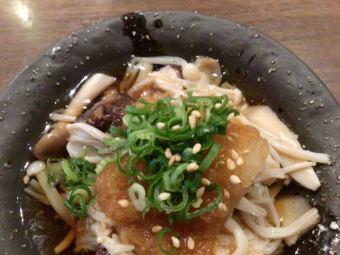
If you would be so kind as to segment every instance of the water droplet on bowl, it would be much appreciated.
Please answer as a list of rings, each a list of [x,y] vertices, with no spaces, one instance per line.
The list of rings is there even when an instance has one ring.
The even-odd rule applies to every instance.
[[[154,27],[157,28],[161,28],[163,25],[163,21],[161,19],[158,19],[154,20],[153,24],[154,22]]]
[[[11,168],[12,164],[13,163],[9,160],[8,160],[4,162],[3,165],[4,168]]]
[[[269,68],[267,73],[270,74],[273,72],[276,72],[276,68]]]

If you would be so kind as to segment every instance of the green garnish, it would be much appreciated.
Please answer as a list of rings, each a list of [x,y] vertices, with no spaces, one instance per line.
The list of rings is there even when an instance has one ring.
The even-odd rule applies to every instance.
[[[216,194],[214,200],[203,207],[197,206],[197,199],[196,192],[201,186],[201,179],[204,173],[209,167],[220,151],[220,145],[213,142],[214,135],[226,133],[228,115],[232,113],[239,114],[236,110],[227,107],[229,99],[225,96],[197,97],[189,95],[187,99],[179,100],[171,98],[164,98],[155,103],[150,103],[140,99],[138,106],[126,106],[123,121],[126,127],[125,132],[116,128],[111,128],[111,133],[116,137],[127,138],[127,155],[123,164],[121,160],[124,149],[118,149],[116,156],[116,162],[120,171],[127,176],[131,184],[139,183],[146,187],[146,206],[142,213],[146,213],[153,208],[159,212],[167,214],[170,223],[180,220],[189,220],[218,208],[218,204],[223,201],[223,193],[218,185],[213,184],[206,188],[206,192],[212,192]],[[200,144],[200,152],[193,153],[192,148],[196,144]],[[195,113],[199,112],[199,116],[192,117]]]
[[[91,190],[91,186],[95,184],[96,173],[95,170],[95,165],[84,159],[78,158],[70,158],[61,161],[62,168],[65,175],[64,184],[67,190],[67,199],[65,202],[65,204],[70,211],[77,217],[84,217],[87,215],[87,211],[91,204],[94,199],[94,195],[93,195]]]
[[[65,202],[66,207],[77,217],[81,218],[82,217],[86,217],[87,215],[87,211],[92,202],[94,197],[91,191],[89,186],[83,184],[79,184],[79,185],[68,187],[67,198]]]
[[[175,248],[167,249],[162,245],[162,239],[166,236],[164,235],[169,234],[173,232],[169,227],[164,227],[166,228],[162,228],[157,234],[156,238],[157,244],[159,248],[161,251],[162,252],[167,255],[171,255],[175,253]]]
[[[65,202],[66,207],[77,217],[84,217],[87,215],[87,211],[91,204],[94,199],[94,196],[91,190],[91,186],[95,184],[96,174],[95,165],[84,159],[78,158],[70,158],[68,159],[48,159],[47,164],[48,180],[51,185],[55,185],[62,182],[67,192],[67,198]]]

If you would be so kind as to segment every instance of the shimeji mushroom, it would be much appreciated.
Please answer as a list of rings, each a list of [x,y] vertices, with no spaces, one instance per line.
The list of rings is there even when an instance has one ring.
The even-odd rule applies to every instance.
[[[206,57],[200,57],[196,59],[195,64],[195,65],[201,73],[203,73],[207,75],[210,83],[211,84],[218,86],[220,85],[222,77],[221,73],[221,69],[219,64],[218,61],[212,58]]]
[[[86,81],[72,100],[67,108],[63,114],[74,117],[78,117],[84,110],[95,98],[116,81],[116,78],[99,73],[92,76]],[[33,152],[35,156],[39,159],[44,159],[48,157],[53,157],[61,155],[64,152],[67,141],[69,134],[66,128],[67,122],[57,122],[53,127],[51,131],[43,136],[34,147]]]

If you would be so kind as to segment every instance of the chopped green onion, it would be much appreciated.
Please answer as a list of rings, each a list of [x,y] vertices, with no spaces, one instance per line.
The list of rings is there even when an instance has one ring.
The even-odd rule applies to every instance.
[[[218,144],[214,143],[210,149],[208,153],[201,163],[200,166],[199,170],[204,172],[205,171],[209,168],[214,159],[218,156],[220,149],[221,146]]]
[[[145,195],[145,191],[144,187],[140,184],[138,183],[134,183],[128,190],[128,194],[133,204],[136,209],[137,210],[141,212],[145,209],[146,205]]]
[[[173,232],[169,227],[164,227],[166,228],[163,228],[158,232],[156,237],[157,243],[158,246],[161,251],[162,252],[167,255],[170,255],[175,254],[176,250],[175,248],[167,249],[163,246],[162,241],[166,234],[169,234]]]
[[[87,215],[87,211],[91,204],[93,200],[93,196],[88,186],[84,185],[80,185],[73,187],[68,191],[67,195],[67,199],[65,202],[66,207],[77,217],[84,217]]]

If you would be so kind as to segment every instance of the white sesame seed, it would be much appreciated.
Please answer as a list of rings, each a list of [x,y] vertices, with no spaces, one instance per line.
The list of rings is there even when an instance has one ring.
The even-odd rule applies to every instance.
[[[171,156],[171,157],[168,163],[169,166],[173,165],[173,164],[175,161],[176,157],[175,156]]]
[[[23,178],[23,182],[26,186],[29,182],[30,180],[30,177],[27,175],[26,174]]]
[[[172,156],[171,150],[168,148],[165,150],[165,154],[166,158],[170,159]]]
[[[231,155],[234,160],[237,160],[239,157],[239,155],[236,150],[232,149],[231,151]]]
[[[205,191],[205,187],[203,186],[199,188],[196,192],[196,196],[197,198],[201,198],[203,195]]]
[[[152,230],[153,233],[158,233],[161,229],[162,231],[162,226],[156,225],[154,226],[153,226],[151,230]]]
[[[99,237],[101,236],[97,237],[96,241],[98,242],[96,243],[103,243],[104,239],[103,241],[103,237]]]
[[[192,237],[189,237],[187,241],[187,246],[189,250],[193,250],[195,247],[195,243]]]
[[[233,138],[231,136],[227,136],[228,141],[233,142],[234,142]]]
[[[196,117],[194,115],[190,115],[189,118],[189,124],[192,130],[193,129],[196,127]]]
[[[234,112],[233,112],[229,114],[227,118],[228,122],[229,121],[235,116]]]
[[[240,184],[241,183],[241,179],[236,175],[231,175],[229,178],[230,182],[234,184]]]
[[[232,132],[228,133],[234,138],[239,138],[240,137],[238,133]]]
[[[176,106],[177,105],[177,101],[173,99],[171,101],[171,105]]]
[[[198,154],[196,153],[200,152],[201,148],[202,147],[200,143],[196,143],[193,147],[192,152],[192,154]]]
[[[176,162],[177,160],[177,162],[181,161],[181,156],[179,154],[175,154],[174,157]]]
[[[173,236],[171,238],[173,246],[176,248],[179,248],[180,247],[180,243],[179,239]]]
[[[236,167],[235,163],[232,159],[228,158],[227,161],[227,166],[228,170],[232,170],[231,171],[236,169]]]
[[[190,163],[187,167],[187,171],[189,172],[193,172],[196,171],[199,167],[197,163],[195,162]]]
[[[212,183],[211,182],[208,178],[203,177],[201,180],[201,183],[206,186],[208,186]]]
[[[157,128],[161,129],[165,128],[165,123],[161,122],[159,122],[156,124]]]
[[[160,193],[158,197],[159,199],[159,200],[163,201],[169,199],[171,195],[171,194],[167,192],[164,192]]]
[[[227,206],[223,203],[222,202],[218,204],[218,209],[221,211],[227,211]]]
[[[231,107],[234,105],[233,101],[228,101],[228,106]]]
[[[201,118],[201,115],[200,111],[196,110],[193,110],[191,113],[191,115],[195,116],[197,118]]]
[[[193,204],[192,202],[192,206],[195,208],[199,208],[203,202],[203,199],[202,198],[198,198]]]
[[[224,197],[226,198],[230,198],[230,194],[225,188],[224,190]]]
[[[172,128],[172,130],[177,130],[181,129],[181,126],[179,125],[174,125]]]
[[[239,157],[236,162],[237,165],[239,166],[243,165],[244,161],[242,157]]]
[[[222,107],[222,104],[220,103],[216,103],[215,106],[216,109],[218,109]]]
[[[242,150],[242,154],[246,154],[250,152],[250,151],[251,150],[247,149],[243,151]]]
[[[122,200],[118,200],[118,202],[119,206],[123,208],[127,208],[129,205],[130,204],[128,200],[124,199],[120,199]]]

